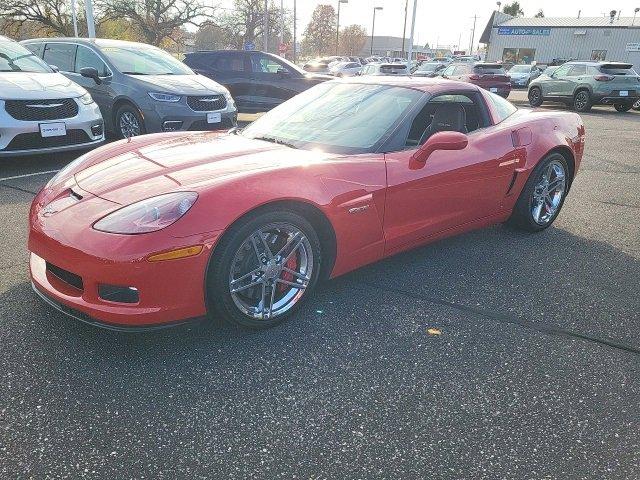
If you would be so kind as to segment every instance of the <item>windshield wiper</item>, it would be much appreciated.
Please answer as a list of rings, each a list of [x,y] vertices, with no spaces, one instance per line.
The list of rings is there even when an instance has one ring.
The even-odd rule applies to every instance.
[[[265,141],[289,147],[295,149],[297,149],[297,147],[291,143],[284,140],[269,136],[264,136],[262,137],[252,137],[254,138],[252,139]]]
[[[131,71],[124,71],[120,73],[131,75],[148,75],[147,73]]]

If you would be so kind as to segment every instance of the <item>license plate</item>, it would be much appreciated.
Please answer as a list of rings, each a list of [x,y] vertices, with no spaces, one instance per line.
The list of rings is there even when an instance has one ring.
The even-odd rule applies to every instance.
[[[498,91],[498,89],[494,87],[492,87],[491,89],[490,87],[490,92],[495,93],[499,92]]]
[[[58,123],[48,123],[39,125],[41,135],[43,138],[61,136],[66,136],[66,126],[64,122],[60,122]]]
[[[219,112],[209,112],[211,113],[207,113],[207,123],[220,123],[221,121],[221,113]]]
[[[625,97],[629,95],[629,92],[627,91],[620,91],[618,96]]]

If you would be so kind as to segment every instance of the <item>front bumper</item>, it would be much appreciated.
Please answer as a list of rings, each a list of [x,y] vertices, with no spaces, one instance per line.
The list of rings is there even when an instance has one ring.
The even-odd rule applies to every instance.
[[[0,157],[7,157],[31,154],[60,152],[91,148],[104,141],[104,124],[98,106],[94,103],[87,105],[79,103],[78,114],[72,117],[55,120],[31,121],[17,120],[7,113],[4,107],[4,101],[0,100]],[[67,132],[66,136],[43,138],[40,133],[40,124],[64,123]]]
[[[147,133],[152,133],[168,131],[196,131],[229,129],[237,126],[237,110],[235,105],[227,104],[226,108],[222,110],[212,110],[211,112],[201,111],[195,111],[188,106],[182,98],[182,101],[177,103],[153,102],[148,104],[142,111]],[[221,121],[217,123],[207,123],[207,113],[220,113]]]
[[[113,328],[148,328],[205,316],[207,312],[205,300],[205,278],[210,254],[219,234],[212,232],[181,237],[172,235],[171,227],[153,233],[138,235],[117,235],[96,231],[91,226],[94,221],[118,205],[84,192],[86,198],[80,201],[67,200],[74,205],[51,214],[43,209],[45,191],[35,197],[31,209],[28,247],[30,254],[30,275],[35,289],[59,309],[83,321],[104,324]],[[151,254],[193,245],[204,245],[199,255],[173,260],[150,262],[146,259]],[[103,287],[134,288],[138,294],[136,300],[107,297]]]

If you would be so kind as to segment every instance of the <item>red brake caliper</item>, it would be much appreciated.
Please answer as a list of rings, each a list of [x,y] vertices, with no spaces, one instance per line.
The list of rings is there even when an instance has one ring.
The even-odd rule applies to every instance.
[[[294,254],[289,258],[285,264],[286,267],[291,270],[296,271],[297,267],[297,255]],[[286,281],[293,282],[294,278],[293,274],[286,271],[283,271],[280,278]],[[286,291],[289,287],[288,285],[280,283],[278,287],[280,292]]]

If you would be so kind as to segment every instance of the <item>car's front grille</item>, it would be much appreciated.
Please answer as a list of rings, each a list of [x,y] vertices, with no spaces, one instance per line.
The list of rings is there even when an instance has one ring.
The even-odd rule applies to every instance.
[[[193,111],[210,111],[221,110],[227,107],[227,103],[226,99],[224,95],[210,95],[206,96],[191,96],[187,97],[187,103]]]
[[[74,99],[70,98],[64,99],[38,100],[9,100],[5,101],[5,109],[15,120],[30,121],[54,120],[75,117],[78,113],[78,104]]]
[[[229,129],[234,127],[233,121],[229,118],[223,118],[221,122],[217,123],[208,123],[204,120],[200,120],[193,122],[189,128],[190,131],[205,131],[216,130]]]
[[[79,290],[83,291],[83,283],[82,278],[78,275],[54,265],[46,261],[46,267],[47,271],[65,283],[72,286]]]
[[[66,135],[62,136],[48,137],[42,137],[40,133],[35,132],[19,134],[14,137],[3,151],[33,150],[82,144],[87,143],[92,141],[84,130],[78,129],[67,130]]]

